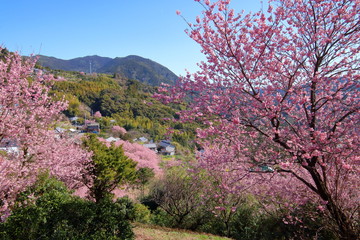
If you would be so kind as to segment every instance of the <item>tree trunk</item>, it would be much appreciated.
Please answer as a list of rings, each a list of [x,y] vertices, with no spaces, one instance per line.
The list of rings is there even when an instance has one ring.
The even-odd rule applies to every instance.
[[[332,217],[336,223],[338,227],[338,232],[340,239],[345,240],[352,240],[359,239],[359,236],[353,228],[351,222],[346,215],[337,205],[333,203],[332,199],[330,199],[327,205],[326,205]]]
[[[331,217],[338,227],[337,231],[340,239],[345,240],[350,240],[359,239],[359,236],[353,226],[349,218],[344,212],[336,203],[333,199],[332,195],[328,192],[327,186],[323,179],[320,176],[320,175],[314,167],[309,167],[311,168],[306,168],[311,175],[317,188],[318,192],[317,192],[320,197],[323,201],[327,202],[326,206],[329,212]]]

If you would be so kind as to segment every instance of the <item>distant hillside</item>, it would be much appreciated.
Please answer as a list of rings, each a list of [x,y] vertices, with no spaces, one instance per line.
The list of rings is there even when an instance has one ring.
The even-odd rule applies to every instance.
[[[91,64],[91,72],[111,74],[117,73],[126,78],[130,79],[134,79],[153,86],[158,86],[162,83],[165,83],[173,85],[176,81],[178,77],[167,68],[160,64],[151,60],[136,56],[133,55],[121,58],[118,57],[113,59],[105,57],[96,56],[89,56],[66,60],[40,55],[38,62],[40,65],[54,69],[59,69],[69,71],[76,71],[90,73],[90,62]]]

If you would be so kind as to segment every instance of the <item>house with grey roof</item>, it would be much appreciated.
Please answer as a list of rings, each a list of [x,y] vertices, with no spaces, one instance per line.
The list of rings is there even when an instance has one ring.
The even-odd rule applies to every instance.
[[[158,149],[161,154],[166,155],[175,155],[175,146],[171,144],[171,142],[167,140],[163,140],[158,143]]]
[[[146,144],[143,144],[143,146],[157,153],[158,152],[157,149],[157,145],[154,143],[150,143]]]

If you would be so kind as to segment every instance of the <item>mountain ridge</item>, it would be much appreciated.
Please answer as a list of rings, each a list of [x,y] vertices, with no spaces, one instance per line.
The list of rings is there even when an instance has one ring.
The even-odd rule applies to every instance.
[[[124,57],[118,57],[112,58],[95,55],[75,58],[67,60],[42,55],[38,55],[38,64],[44,67],[48,67],[55,70],[59,69],[60,70],[93,73],[118,74],[121,76],[130,79],[134,79],[153,86],[158,86],[163,83],[174,85],[178,78],[179,77],[166,67],[150,59],[135,55],[131,55]]]

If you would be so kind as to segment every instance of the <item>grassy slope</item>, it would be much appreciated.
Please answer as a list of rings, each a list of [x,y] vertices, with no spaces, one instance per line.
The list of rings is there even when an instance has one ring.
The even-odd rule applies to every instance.
[[[139,224],[136,224],[133,230],[134,231],[136,236],[135,240],[197,240],[201,239],[206,240],[229,240],[229,238],[215,236],[213,235],[193,233],[193,232],[181,230],[176,229],[166,228],[155,226]]]

